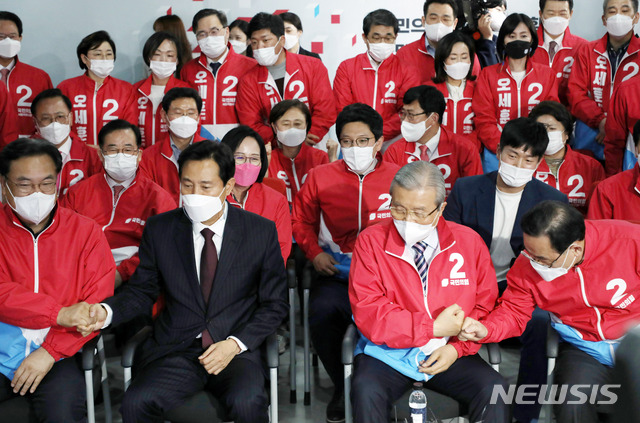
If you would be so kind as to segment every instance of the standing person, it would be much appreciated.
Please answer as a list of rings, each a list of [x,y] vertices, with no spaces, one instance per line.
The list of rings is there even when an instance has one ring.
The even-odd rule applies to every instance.
[[[175,75],[179,75],[183,66],[193,58],[192,53],[192,49],[187,37],[186,31],[183,22],[179,16],[175,15],[165,15],[156,19],[153,25],[154,32],[167,32],[173,36],[177,42],[176,41],[176,46],[178,53],[178,63]]]
[[[15,110],[11,105],[11,100],[8,91],[4,90],[0,90],[0,150],[9,143],[18,138],[17,114]]]
[[[250,24],[246,21],[241,19],[237,19],[229,25],[229,42],[233,48],[236,53],[242,55],[251,57],[250,55],[248,26]]]
[[[302,48],[300,44],[300,39],[303,33],[302,23],[298,15],[292,12],[285,12],[278,15],[283,19],[285,31],[285,49],[291,53],[304,55],[316,58],[321,59],[318,54]]]
[[[640,118],[640,108],[637,107],[637,103],[640,98],[640,78],[631,78],[630,80],[620,83],[611,97],[609,118],[606,122],[606,131],[604,150],[606,174],[610,176],[634,167],[638,156],[635,149],[634,127]]]

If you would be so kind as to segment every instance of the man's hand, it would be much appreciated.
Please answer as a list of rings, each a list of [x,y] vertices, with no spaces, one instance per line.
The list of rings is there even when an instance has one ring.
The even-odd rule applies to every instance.
[[[462,341],[478,341],[482,339],[487,336],[488,332],[487,328],[483,324],[476,320],[469,317],[466,317],[462,326],[462,329],[458,335],[458,338]]]
[[[40,347],[34,351],[24,359],[16,371],[12,380],[11,384],[14,393],[19,393],[24,396],[27,392],[34,393],[42,380],[51,369],[55,361],[54,359],[45,348]]]
[[[107,318],[107,312],[105,308],[100,304],[93,304],[89,307],[88,314],[90,318],[93,323],[85,325],[79,325],[76,330],[81,333],[85,337],[91,334],[92,332],[100,330],[104,325]]]
[[[456,304],[453,304],[442,311],[434,321],[433,328],[434,337],[456,336],[460,331],[464,318],[464,312],[460,306]]]
[[[270,164],[272,155],[272,144],[270,143],[266,143],[265,146],[265,148],[267,155],[268,164]]]
[[[89,317],[89,304],[85,302],[80,302],[71,306],[61,308],[57,317],[57,325],[64,327],[72,327],[82,325],[88,325],[95,322]]]
[[[123,279],[120,273],[116,270],[115,277],[115,282],[114,287],[117,288],[123,283]]]
[[[491,15],[487,12],[478,19],[477,28],[480,33],[484,39],[491,40],[493,39],[493,31],[490,26],[491,20]]]
[[[418,368],[419,372],[428,374],[432,376],[445,371],[458,359],[458,351],[451,345],[447,344],[435,350],[426,361],[422,361]]]
[[[313,146],[317,144],[320,140],[320,137],[312,134],[310,133],[308,133],[306,138],[305,141],[308,145]]]
[[[605,127],[607,118],[605,117],[600,121],[599,126],[599,133],[597,134],[595,139],[598,144],[602,145],[604,144],[605,132]]]
[[[334,265],[338,263],[329,253],[322,252],[315,257],[312,262],[315,269],[317,271],[321,274],[327,276],[332,276],[338,272]]]
[[[338,142],[332,139],[328,139],[327,142],[327,150],[330,162],[333,162],[337,160],[338,148]]]
[[[206,371],[210,374],[218,375],[221,371],[225,369],[230,362],[241,350],[236,341],[232,339],[225,340],[215,343],[208,347],[206,351],[198,358],[200,362],[204,367]]]

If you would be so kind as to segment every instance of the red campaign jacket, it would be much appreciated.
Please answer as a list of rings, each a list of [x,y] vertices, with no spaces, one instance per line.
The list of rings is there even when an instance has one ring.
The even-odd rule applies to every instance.
[[[236,100],[238,93],[238,84],[252,68],[256,66],[256,61],[245,56],[235,53],[232,47],[228,44],[228,55],[214,77],[212,69],[208,66],[207,57],[203,54],[187,63],[181,70],[181,79],[198,91],[203,101],[200,124],[213,135],[220,139],[230,130],[238,126],[239,120],[236,111]]]
[[[165,134],[168,133],[168,125],[161,120],[161,116],[162,104],[158,105],[157,109],[153,110],[153,104],[150,98],[152,82],[153,75],[138,82],[133,86],[137,94],[137,102],[138,124],[141,133],[142,141],[142,148],[146,148],[152,145]],[[171,76],[165,87],[164,93],[175,87],[183,87],[188,88],[190,85],[172,76]]]
[[[498,301],[498,307],[483,321],[489,332],[480,342],[489,343],[520,335],[531,317],[535,306],[554,314],[565,324],[577,330],[585,341],[615,340],[623,336],[629,327],[638,323],[640,312],[640,226],[618,221],[586,221],[585,250],[583,262],[569,270],[568,274],[548,282],[542,279],[524,256],[518,257],[507,275],[507,289]]]
[[[383,161],[378,154],[378,162],[373,170],[362,178],[350,170],[343,160],[337,161],[311,169],[306,182],[295,199],[292,214],[293,232],[294,238],[309,260],[313,260],[317,255],[323,252],[322,246],[337,246],[341,253],[352,253],[357,235],[365,228],[390,217],[389,207],[391,200],[389,189],[393,178],[399,169],[397,165]]]
[[[376,344],[384,344],[391,348],[409,348],[423,346],[433,338],[433,322],[445,308],[455,303],[461,306],[467,316],[477,319],[484,317],[493,309],[498,293],[497,282],[488,249],[478,234],[465,226],[446,221],[441,216],[437,226],[440,252],[435,255],[428,268],[427,279],[427,291],[424,295],[422,282],[413,260],[413,254],[405,255],[405,243],[396,229],[392,219],[366,229],[358,237],[353,254],[349,279],[349,296],[355,323],[364,336]],[[459,356],[475,354],[481,346],[477,343],[459,342],[457,337],[450,337],[449,343],[456,348]]]
[[[72,101],[73,129],[78,136],[80,140],[90,145],[98,145],[97,135],[101,128],[111,120],[124,119],[135,125],[138,121],[137,106],[137,94],[132,85],[125,81],[108,76],[97,90],[95,88],[96,84],[86,73],[79,76],[61,82],[57,87]]]
[[[587,216],[588,219],[610,219],[627,220],[636,223],[640,223],[640,169],[637,164],[634,168],[610,177],[599,183],[596,187],[593,194]]]
[[[58,187],[60,194],[64,195],[70,187],[83,180],[103,171],[103,166],[98,156],[97,150],[87,146],[72,134],[67,142],[71,142],[71,147],[69,155],[69,160],[63,164],[62,168],[58,176]]]
[[[554,177],[549,168],[547,162],[543,159],[537,169],[535,177],[539,180],[555,188],[564,194],[568,196],[569,203],[575,207],[584,215],[586,215],[590,199],[596,183],[604,179],[605,175],[604,170],[598,161],[588,156],[582,154],[573,150],[567,145],[564,160],[558,170],[558,180]]]
[[[400,119],[398,113],[402,107],[404,94],[409,88],[420,85],[416,71],[402,62],[394,55],[383,61],[377,70],[372,66],[368,53],[363,53],[340,63],[333,82],[333,91],[336,103],[337,113],[340,113],[345,106],[355,103],[364,103],[372,107],[380,113],[384,121],[383,134],[384,138],[387,142],[400,135]]]
[[[115,205],[113,203],[113,192],[106,179],[106,174],[102,172],[71,188],[61,200],[60,205],[92,219],[100,226],[106,237],[117,265],[117,270],[125,281],[130,279],[139,263],[137,251],[141,241],[143,229],[147,220],[151,216],[175,209],[177,204],[168,193],[152,181],[143,175],[138,175],[129,187],[122,191]]]
[[[265,142],[271,142],[274,137],[272,128],[268,123],[269,114],[273,106],[284,99],[298,99],[308,105],[312,115],[312,123],[309,133],[317,136],[321,139],[327,134],[330,127],[334,124],[337,117],[333,94],[326,67],[316,58],[286,52],[286,71],[289,78],[285,78],[284,97],[280,95],[274,81],[266,67],[255,65],[239,83],[236,109],[240,123],[249,126],[260,134]]]
[[[286,157],[280,148],[275,148],[272,150],[271,159],[269,166],[269,175],[282,180],[285,182],[288,202],[291,208],[295,198],[308,177],[308,172],[313,168],[320,165],[329,163],[329,161],[327,153],[303,143],[298,154],[293,160]]]
[[[430,157],[430,162],[438,166],[443,174],[445,181],[445,186],[447,194],[450,192],[456,180],[461,177],[483,174],[481,159],[478,151],[472,143],[465,137],[453,134],[443,127],[441,127],[441,134],[437,149],[437,156]],[[407,142],[403,137],[390,146],[384,154],[383,159],[388,162],[397,165],[401,167],[408,163],[420,160],[420,156],[415,154],[416,142]]]
[[[21,137],[31,137],[36,131],[34,120],[30,109],[33,99],[42,91],[53,88],[51,80],[49,76],[45,71],[19,61],[18,56],[16,56],[14,66],[9,73],[7,79],[7,85],[0,84],[2,90],[8,89],[11,98],[10,103],[17,115],[16,126]]]
[[[640,77],[620,83],[616,88],[610,100],[608,118],[605,125],[605,139],[604,144],[605,166],[607,175],[612,175],[618,173],[622,170],[625,150],[635,151],[635,144],[633,140],[633,128],[637,121],[640,120]]]
[[[520,117],[527,117],[532,109],[540,102],[546,100],[558,101],[558,90],[557,81],[553,71],[547,66],[528,60],[524,79],[519,86],[511,75],[507,58],[504,63],[500,63],[483,68],[477,81],[472,104],[472,108],[475,114],[475,121],[478,138],[485,148],[495,153],[504,125],[511,120]]]
[[[544,31],[542,23],[537,29],[539,44],[532,58],[534,62],[549,66],[551,67],[556,76],[558,84],[558,95],[561,103],[568,107],[567,92],[569,77],[579,48],[588,43],[586,40],[571,33],[569,27],[565,30],[562,42],[562,48],[557,51],[552,62],[550,60],[549,53],[544,46]]]
[[[435,62],[433,57],[427,53],[426,48],[425,33],[419,39],[400,48],[396,54],[401,63],[409,67],[419,70],[420,73],[419,78],[421,84],[428,84],[435,75]],[[475,57],[472,74],[478,76],[481,70],[481,66],[477,57]]]
[[[479,151],[481,146],[476,136],[474,119],[475,115],[472,108],[472,100],[476,82],[474,81],[465,81],[465,87],[463,91],[463,96],[459,101],[455,101],[450,97],[446,82],[438,83],[431,81],[427,84],[438,88],[445,98],[446,106],[441,125],[450,131],[456,134],[465,135],[472,143],[476,145]]]
[[[288,204],[286,200],[282,194],[263,184],[255,182],[249,189],[243,205],[238,202],[230,193],[227,200],[231,205],[259,215],[274,222],[276,225],[280,247],[283,259],[286,263],[292,248],[292,227]]]
[[[579,49],[575,57],[575,63],[569,79],[567,94],[571,113],[577,118],[593,128],[597,128],[601,120],[607,116],[611,94],[616,86],[622,82],[636,77],[640,71],[640,39],[636,36],[632,37],[625,56],[618,66],[614,78],[613,85],[611,81],[611,65],[608,58],[607,47],[608,34],[605,34],[601,39],[589,42]]]
[[[8,91],[0,89],[0,151],[5,146],[19,137],[19,129],[17,125],[17,121],[16,110],[11,105]]]
[[[64,328],[57,325],[57,317],[61,308],[83,301],[97,303],[113,295],[115,267],[107,242],[99,227],[91,220],[62,207],[56,209],[52,223],[35,238],[29,230],[25,228],[8,205],[4,205],[0,213],[0,232],[3,240],[0,244],[0,322],[28,329],[50,329],[42,346],[57,360],[74,355],[95,333],[85,338],[74,328]]]

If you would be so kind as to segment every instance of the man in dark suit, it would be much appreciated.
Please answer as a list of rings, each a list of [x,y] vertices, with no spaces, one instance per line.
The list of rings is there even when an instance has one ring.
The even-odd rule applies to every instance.
[[[505,125],[497,151],[500,164],[499,170],[487,174],[461,178],[456,181],[447,201],[448,205],[443,215],[445,219],[468,226],[480,234],[489,249],[496,273],[500,294],[506,287],[506,275],[515,260],[524,248],[521,220],[524,214],[535,205],[545,200],[555,200],[568,203],[567,195],[532,177],[543,157],[548,143],[548,137],[544,126],[529,118],[517,118]],[[537,309],[521,338],[523,345],[517,384],[535,384],[539,387],[546,382],[546,368],[545,341],[549,317],[547,312]],[[528,422],[538,417],[540,404],[515,406],[514,417],[521,422]]]
[[[141,313],[148,313],[160,293],[164,293],[166,305],[155,321],[153,335],[142,346],[140,361],[141,370],[124,396],[121,410],[124,422],[154,422],[160,420],[165,412],[176,407],[193,394],[204,389],[209,390],[227,406],[230,418],[237,423],[268,422],[268,402],[264,384],[266,377],[258,348],[279,325],[287,312],[285,273],[274,222],[229,206],[224,200],[233,188],[235,163],[231,150],[226,146],[209,141],[203,141],[186,148],[179,157],[179,166],[183,207],[151,218],[146,225],[139,251],[140,263],[134,275],[119,294],[91,308],[98,316],[97,326],[118,325]]]

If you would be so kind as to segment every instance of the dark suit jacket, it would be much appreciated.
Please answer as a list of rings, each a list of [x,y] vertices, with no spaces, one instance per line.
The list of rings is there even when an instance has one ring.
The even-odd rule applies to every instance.
[[[481,236],[488,248],[490,248],[493,234],[497,171],[486,174],[460,178],[456,181],[452,190],[447,199],[447,203],[443,215],[446,220],[455,222],[472,228]],[[555,200],[568,203],[567,196],[554,188],[540,181],[534,179],[525,186],[518,209],[511,237],[510,243],[516,258],[524,248],[521,224],[522,216],[535,205],[545,200]]]
[[[181,208],[151,217],[145,227],[139,251],[140,263],[135,273],[118,294],[104,301],[113,309],[113,326],[125,322],[142,313],[150,314],[152,306],[161,292],[165,295],[165,307],[155,320],[153,334],[142,347],[141,361],[143,365],[151,361],[188,347],[200,333],[207,329],[215,343],[234,335],[249,348],[242,356],[260,361],[259,346],[275,331],[287,313],[286,288],[286,276],[274,222],[228,205],[228,210],[219,260],[209,302],[206,308],[196,271],[191,221]]]
[[[298,53],[298,54],[312,57],[316,58],[320,60],[321,60],[319,54],[309,51],[305,49],[300,46]]]

